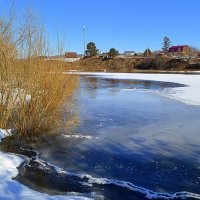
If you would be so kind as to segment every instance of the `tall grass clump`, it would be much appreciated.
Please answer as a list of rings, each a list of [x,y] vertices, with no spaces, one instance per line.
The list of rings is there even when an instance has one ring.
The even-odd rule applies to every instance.
[[[25,22],[19,27],[15,25],[12,11],[7,17],[0,17],[0,128],[11,129],[16,130],[17,133],[22,134],[39,134],[59,124],[62,119],[61,113],[63,110],[63,104],[67,101],[69,101],[74,90],[77,84],[77,79],[75,75],[62,73],[63,63],[46,61],[45,56],[48,55],[49,49],[46,40],[45,41],[44,29],[39,23],[35,21],[33,15],[30,15],[30,11],[24,16]]]

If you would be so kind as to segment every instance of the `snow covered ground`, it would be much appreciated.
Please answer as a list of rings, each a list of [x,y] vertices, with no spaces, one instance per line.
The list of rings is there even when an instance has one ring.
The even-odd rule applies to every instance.
[[[3,200],[55,200],[88,200],[92,198],[77,196],[79,195],[68,195],[64,196],[60,195],[52,196],[32,190],[26,186],[25,186],[14,180],[12,180],[12,178],[17,176],[18,172],[17,167],[22,163],[24,159],[23,158],[13,154],[4,153],[0,151],[0,199]],[[0,140],[10,134],[10,131],[5,131],[7,130],[0,129]]]
[[[105,78],[124,79],[148,80],[155,81],[172,82],[187,85],[186,87],[171,88],[167,88],[160,92],[159,94],[164,96],[178,100],[185,103],[189,105],[200,105],[200,74],[198,73],[194,75],[184,74],[154,74],[134,73],[97,73],[87,72],[89,73],[87,73],[83,72],[78,74],[89,74],[93,75],[102,76]]]

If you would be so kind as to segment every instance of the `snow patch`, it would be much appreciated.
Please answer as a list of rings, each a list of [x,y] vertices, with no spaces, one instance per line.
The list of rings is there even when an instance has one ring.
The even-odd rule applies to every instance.
[[[69,135],[63,134],[61,135],[65,138],[69,138],[82,139],[92,139],[93,138],[98,139],[98,137],[94,137],[90,135],[75,135],[73,134]]]
[[[6,130],[4,129],[0,129],[0,143],[2,139],[6,137],[11,135],[11,129]]]
[[[16,88],[18,89],[12,89],[12,91],[8,92],[6,92],[3,96],[1,92],[0,93],[1,102],[4,104],[8,104],[6,105],[10,108],[12,108],[16,106],[22,102],[22,100],[26,102],[27,103],[29,103],[31,100],[31,96],[30,94],[26,94],[28,93],[22,89]]]

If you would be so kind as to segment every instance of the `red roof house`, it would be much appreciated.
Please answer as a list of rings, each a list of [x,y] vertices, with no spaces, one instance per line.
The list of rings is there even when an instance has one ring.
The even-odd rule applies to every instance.
[[[65,54],[65,58],[77,58],[78,56],[76,52],[66,52]]]
[[[189,55],[190,51],[190,49],[188,45],[181,45],[177,46],[173,46],[169,48],[169,55],[174,56],[185,56]]]

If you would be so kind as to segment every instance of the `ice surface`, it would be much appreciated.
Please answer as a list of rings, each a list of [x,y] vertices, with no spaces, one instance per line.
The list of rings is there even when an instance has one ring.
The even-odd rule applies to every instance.
[[[44,161],[38,158],[37,160],[36,158],[36,162],[43,164],[41,165],[46,165],[47,170],[48,169],[53,167],[57,172],[57,173],[64,174],[68,176],[75,176],[80,178],[84,180],[83,184],[88,186],[92,187],[93,184],[102,185],[113,185],[128,189],[129,190],[143,194],[149,199],[163,199],[167,200],[174,199],[178,199],[176,198],[183,199],[189,198],[196,199],[200,199],[200,194],[197,194],[185,191],[177,192],[173,194],[156,192],[140,186],[138,186],[130,182],[118,180],[111,179],[105,178],[97,178],[87,174],[81,174],[71,173],[63,170],[63,169],[51,164]]]
[[[189,105],[200,105],[200,74],[191,75],[187,74],[155,74],[133,73],[99,73],[85,72],[81,72],[83,73],[78,73],[80,74],[102,76],[103,78],[122,79],[127,79],[144,80],[157,81],[170,82],[182,84],[186,85],[186,87],[170,88],[165,89],[159,93],[161,95],[178,100],[185,103]]]

